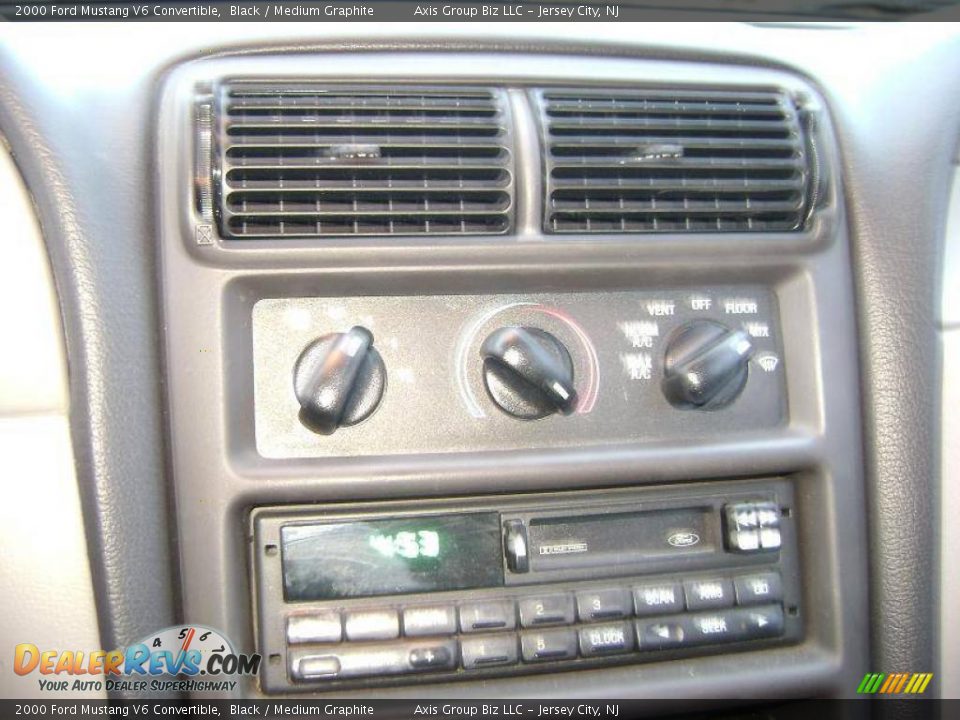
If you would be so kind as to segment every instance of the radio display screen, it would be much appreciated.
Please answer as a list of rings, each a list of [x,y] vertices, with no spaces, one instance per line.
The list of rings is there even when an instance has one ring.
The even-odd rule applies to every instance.
[[[281,530],[284,593],[287,601],[309,601],[503,586],[503,572],[499,513],[472,514],[414,517],[378,520],[284,526]]]

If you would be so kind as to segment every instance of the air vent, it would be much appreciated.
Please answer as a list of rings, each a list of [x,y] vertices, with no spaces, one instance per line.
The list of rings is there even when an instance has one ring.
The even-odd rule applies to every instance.
[[[636,91],[550,90],[537,92],[544,136],[546,177],[544,231],[554,233],[737,232],[774,232],[802,230],[807,210],[808,167],[804,139],[795,105],[785,93],[777,91],[750,91],[657,89]]]
[[[513,180],[506,98],[503,91],[477,88],[351,86],[305,83],[260,83],[237,81],[223,87],[219,96],[218,121],[220,175],[219,224],[225,238],[323,238],[331,236],[380,236],[502,234],[512,229]]]

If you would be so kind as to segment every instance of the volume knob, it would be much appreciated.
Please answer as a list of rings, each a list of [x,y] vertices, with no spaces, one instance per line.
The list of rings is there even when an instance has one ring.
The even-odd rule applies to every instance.
[[[379,404],[386,384],[386,370],[381,357],[373,345],[374,338],[370,331],[360,326],[355,326],[345,333],[335,333],[318,338],[305,348],[299,357],[294,368],[294,388],[297,399],[301,406],[300,419],[309,429],[322,434],[331,434],[339,427],[357,424],[372,414]]]
[[[664,360],[663,391],[670,404],[682,409],[715,409],[728,405],[739,395],[747,381],[749,360],[755,348],[746,332],[731,329],[714,321],[698,320],[683,326],[669,341]]]

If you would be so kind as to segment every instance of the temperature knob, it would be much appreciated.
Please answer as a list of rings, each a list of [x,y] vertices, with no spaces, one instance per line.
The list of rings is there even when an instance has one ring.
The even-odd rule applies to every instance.
[[[699,320],[684,325],[670,340],[664,356],[663,391],[670,404],[682,409],[714,409],[728,405],[740,394],[747,380],[749,360],[755,349],[746,332],[733,330],[713,321]]]
[[[318,338],[304,349],[294,366],[294,388],[297,399],[301,406],[300,419],[311,430],[324,434],[331,434],[339,427],[357,424],[372,414],[379,404],[386,384],[386,370],[381,357],[373,345],[373,334],[365,328],[356,325],[345,333],[335,333]]]
[[[557,412],[568,414],[575,408],[577,396],[573,383],[573,363],[565,346],[548,332],[533,327],[504,327],[489,335],[481,346],[484,382],[491,398],[505,412],[520,419],[538,419]]]

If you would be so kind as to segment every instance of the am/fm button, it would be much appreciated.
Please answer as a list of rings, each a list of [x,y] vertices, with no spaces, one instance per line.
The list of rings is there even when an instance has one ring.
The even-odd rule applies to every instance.
[[[687,610],[701,610],[730,607],[734,605],[733,583],[728,579],[709,579],[707,580],[693,580],[684,582],[684,588],[686,599]]]

